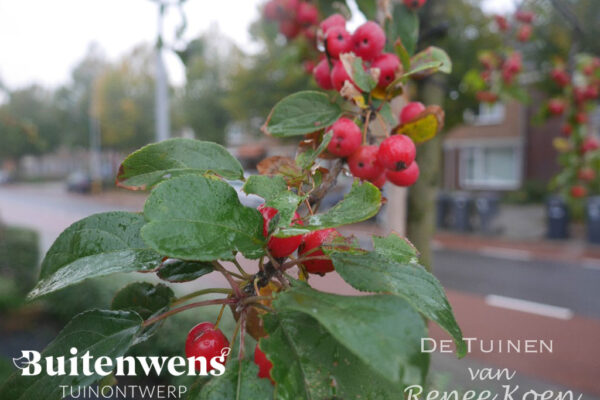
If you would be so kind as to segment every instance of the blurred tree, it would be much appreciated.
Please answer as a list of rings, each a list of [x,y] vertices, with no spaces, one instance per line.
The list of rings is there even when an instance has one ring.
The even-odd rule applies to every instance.
[[[224,100],[228,95],[232,81],[231,73],[240,61],[242,56],[240,52],[229,39],[222,35],[216,28],[212,28],[207,34],[190,42],[185,50],[177,52],[186,68],[186,85],[176,102],[181,105],[175,119],[182,124],[191,128],[198,139],[213,141],[222,144],[226,142],[226,132],[232,117],[230,111],[225,107]]]
[[[118,64],[106,66],[93,84],[91,113],[100,121],[100,126],[102,146],[117,149],[130,149],[142,146],[153,140],[154,134],[154,89],[152,49],[142,46],[135,49]]]
[[[225,98],[224,103],[235,121],[239,123],[246,131],[258,135],[260,127],[275,103],[289,94],[312,87],[316,88],[311,75],[306,73],[302,63],[303,57],[309,45],[300,39],[294,41],[291,45],[286,43],[285,39],[278,32],[277,26],[259,19],[251,26],[250,31],[253,40],[259,47],[259,51],[252,55],[245,56],[244,60],[236,66],[230,81],[230,90]]]

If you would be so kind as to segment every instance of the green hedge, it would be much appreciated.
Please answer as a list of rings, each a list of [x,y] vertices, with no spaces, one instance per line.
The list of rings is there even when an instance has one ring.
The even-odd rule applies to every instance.
[[[0,310],[17,307],[23,303],[25,296],[30,289],[34,286],[37,276],[39,257],[39,241],[38,234],[34,231],[29,229],[14,227],[0,226]]]

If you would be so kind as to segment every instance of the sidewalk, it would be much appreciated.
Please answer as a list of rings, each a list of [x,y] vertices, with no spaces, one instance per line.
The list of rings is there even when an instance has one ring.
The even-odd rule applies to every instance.
[[[444,231],[436,233],[432,246],[436,249],[448,249],[461,251],[476,252],[484,255],[515,259],[524,261],[537,259],[581,264],[585,267],[600,269],[600,246],[591,245],[579,240],[549,240],[545,239],[535,240],[517,240],[498,237],[488,237],[476,234],[464,234]]]

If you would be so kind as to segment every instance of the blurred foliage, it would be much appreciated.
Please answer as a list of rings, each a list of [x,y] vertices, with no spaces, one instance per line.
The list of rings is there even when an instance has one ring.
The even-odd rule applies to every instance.
[[[118,64],[106,66],[93,83],[92,104],[92,115],[100,122],[101,142],[103,147],[125,149],[141,147],[154,139],[154,92],[153,49],[148,47],[138,47],[122,59]]]
[[[37,277],[37,270],[39,258],[38,242],[39,243],[37,232],[27,229],[14,227],[0,226],[0,310],[11,309],[20,306],[23,302],[28,291],[33,287]]]
[[[285,38],[279,34],[275,24],[258,20],[251,26],[250,31],[253,40],[261,49],[255,54],[246,56],[243,62],[237,65],[231,77],[229,91],[224,100],[224,104],[231,114],[232,118],[246,131],[258,135],[260,127],[264,122],[272,107],[281,99],[292,93],[312,87],[316,88],[311,75],[307,74],[303,66],[303,61],[309,51],[309,45],[302,38],[295,40],[293,45],[286,44]]]
[[[513,191],[507,192],[502,199],[504,203],[519,204],[544,203],[550,193],[547,182],[532,180],[524,182],[521,189]]]

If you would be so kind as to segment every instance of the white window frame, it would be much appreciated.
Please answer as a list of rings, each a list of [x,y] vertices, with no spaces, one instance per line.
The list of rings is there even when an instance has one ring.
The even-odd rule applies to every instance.
[[[521,143],[510,142],[483,144],[462,147],[460,150],[459,161],[459,181],[461,188],[474,190],[483,189],[514,190],[520,188],[523,174],[522,167],[523,162],[522,158],[523,154],[523,149]],[[495,179],[471,179],[467,176],[468,166],[468,150],[474,151],[475,163],[475,168],[482,168],[484,161],[484,151],[487,149],[501,148],[512,147],[515,161],[516,173],[517,177],[513,180]]]
[[[497,102],[493,104],[484,103],[480,103],[478,113],[474,118],[473,124],[481,126],[488,125],[495,125],[500,124],[505,121],[506,113],[506,108],[505,103]]]

